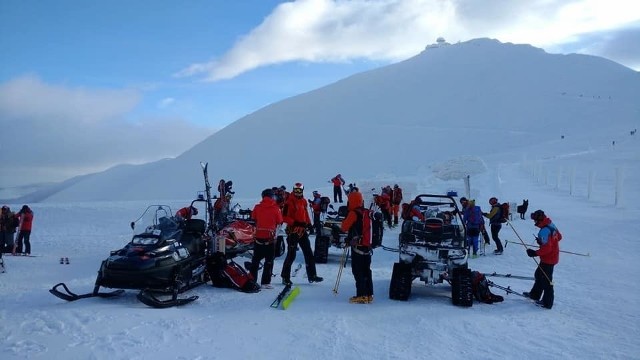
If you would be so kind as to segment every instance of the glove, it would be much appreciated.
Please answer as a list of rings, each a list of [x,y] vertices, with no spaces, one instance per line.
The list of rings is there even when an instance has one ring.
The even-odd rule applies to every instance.
[[[532,249],[527,249],[526,251],[528,256],[531,257],[536,257],[537,255],[536,251]]]
[[[349,242],[351,246],[355,246],[359,245],[360,242],[362,238],[361,236],[353,236],[355,237],[351,238]]]

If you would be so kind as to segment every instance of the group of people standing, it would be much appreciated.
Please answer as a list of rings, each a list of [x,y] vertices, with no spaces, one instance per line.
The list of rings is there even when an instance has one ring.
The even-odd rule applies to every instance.
[[[23,205],[20,211],[16,213],[12,212],[9,206],[5,205],[1,208],[0,219],[0,259],[3,253],[11,253],[14,255],[31,255],[31,245],[30,238],[32,227],[33,218],[34,218],[33,212],[28,205]],[[17,236],[15,235],[17,231]]]

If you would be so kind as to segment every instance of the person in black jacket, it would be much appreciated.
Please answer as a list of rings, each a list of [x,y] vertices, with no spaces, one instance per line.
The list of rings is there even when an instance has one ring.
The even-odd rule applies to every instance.
[[[490,213],[483,213],[484,216],[489,219],[490,223],[490,229],[492,238],[496,244],[496,249],[493,253],[500,256],[503,252],[503,246],[499,237],[499,233],[501,229],[502,225],[502,210],[501,206],[496,197],[492,197],[489,199],[489,203],[492,207]]]

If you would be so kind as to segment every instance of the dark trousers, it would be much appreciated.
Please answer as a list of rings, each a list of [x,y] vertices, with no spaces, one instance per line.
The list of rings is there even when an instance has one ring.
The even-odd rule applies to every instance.
[[[313,228],[316,235],[319,236],[321,235],[321,231],[322,225],[320,220],[321,214],[320,212],[316,213],[315,211],[313,214]]]
[[[13,232],[4,231],[0,232],[0,257],[2,256],[1,253],[6,252],[8,253],[13,251],[14,241],[14,232]]]
[[[384,221],[386,221],[389,228],[393,227],[392,226],[392,221],[390,212],[388,208],[382,208],[380,209],[383,215]]]
[[[334,203],[340,202],[341,203],[343,202],[342,195],[342,187],[340,186],[334,186],[333,190],[334,198]]]
[[[356,296],[373,296],[373,287],[371,265],[371,255],[363,255],[353,251],[351,253],[351,266],[356,285]]]
[[[503,250],[503,246],[500,239],[499,238],[499,233],[501,229],[502,225],[500,224],[491,224],[490,227],[492,239],[493,239],[496,245],[498,251],[502,252]]]
[[[317,275],[315,261],[308,234],[306,232],[300,237],[295,234],[290,234],[287,238],[287,253],[281,273],[281,277],[288,280],[290,279],[291,267],[296,257],[296,251],[299,245],[304,256],[306,266],[307,278],[315,278]]]
[[[535,282],[529,294],[530,298],[540,301],[541,295],[543,304],[545,307],[550,308],[553,306],[554,298],[554,288],[551,283],[553,280],[553,275],[554,265],[542,263],[540,263],[534,274]]]
[[[257,278],[260,261],[265,258],[260,285],[270,284],[272,276],[273,266],[275,255],[275,246],[272,239],[270,243],[266,240],[256,239],[254,246],[250,272],[256,282]]]

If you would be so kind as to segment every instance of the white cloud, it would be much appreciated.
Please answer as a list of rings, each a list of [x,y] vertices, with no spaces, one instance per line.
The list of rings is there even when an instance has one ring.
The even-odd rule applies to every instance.
[[[162,109],[166,108],[170,106],[174,103],[175,103],[175,99],[173,98],[164,98],[158,103],[158,107]]]
[[[396,61],[415,55],[441,35],[452,42],[480,37],[492,37],[504,41],[529,44],[542,47],[552,47],[563,43],[576,41],[581,34],[620,29],[640,19],[640,7],[635,1],[621,0],[602,1],[596,0],[570,1],[540,0],[516,2],[464,0],[455,1],[407,0],[300,0],[281,4],[257,27],[237,42],[234,47],[220,57],[208,62],[193,64],[179,72],[176,76],[202,76],[208,81],[229,79],[256,68],[289,61],[340,62],[361,59]]]
[[[71,174],[80,174],[100,170],[121,163],[141,163],[178,155],[210,135],[212,130],[197,127],[181,118],[138,118],[134,122],[127,119],[142,98],[142,93],[127,89],[113,90],[73,88],[45,83],[35,76],[25,76],[0,85],[0,163],[2,184],[8,186],[20,183],[30,183],[65,179]],[[41,178],[35,179],[28,174],[41,174]]]

